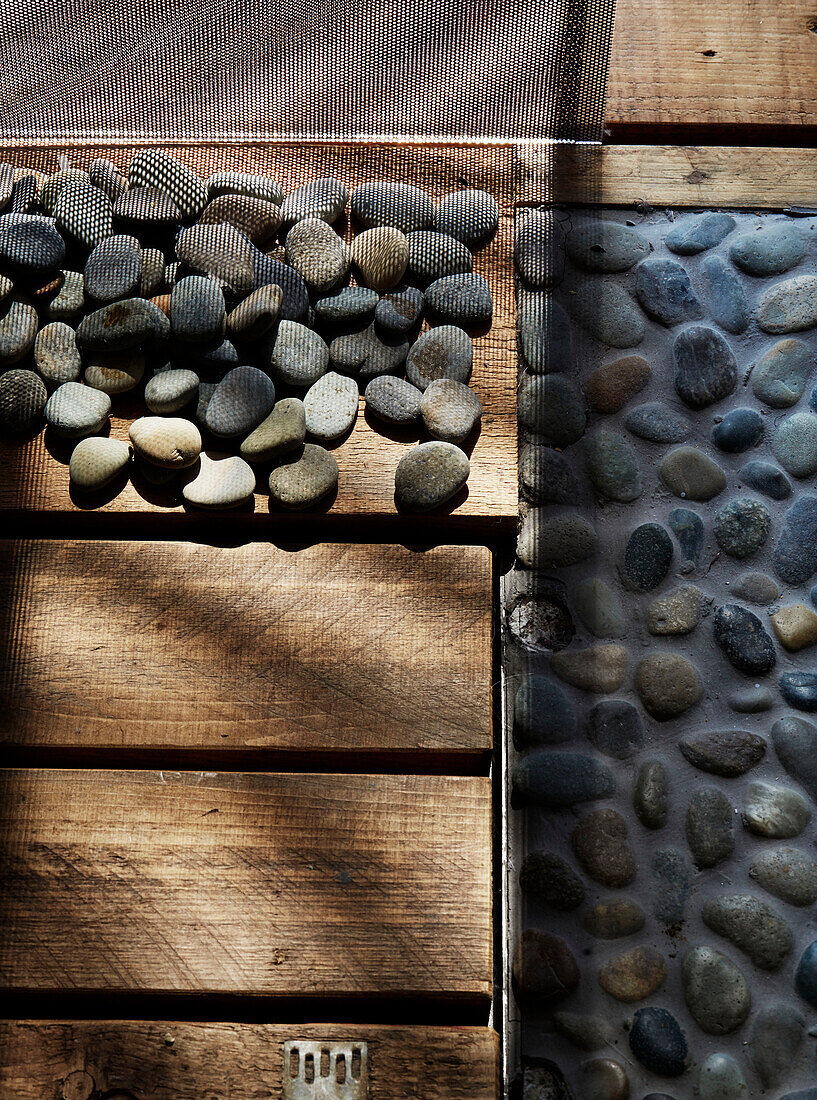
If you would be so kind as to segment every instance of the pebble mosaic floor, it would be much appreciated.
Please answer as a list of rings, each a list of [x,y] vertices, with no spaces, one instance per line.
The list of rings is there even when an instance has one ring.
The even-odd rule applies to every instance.
[[[817,857],[813,819],[817,785],[817,509],[817,219],[775,213],[525,210],[517,217],[521,522],[516,563],[505,584],[506,677],[513,736],[510,882],[520,898],[512,942],[514,1007],[525,1070],[518,1084],[525,1100],[660,1100],[817,1097]]]

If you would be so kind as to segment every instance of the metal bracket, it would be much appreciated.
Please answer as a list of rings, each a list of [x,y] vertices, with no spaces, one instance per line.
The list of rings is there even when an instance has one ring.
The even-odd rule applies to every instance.
[[[366,1042],[325,1042],[305,1040],[290,1040],[283,1043],[283,1100],[368,1100],[368,1051]]]

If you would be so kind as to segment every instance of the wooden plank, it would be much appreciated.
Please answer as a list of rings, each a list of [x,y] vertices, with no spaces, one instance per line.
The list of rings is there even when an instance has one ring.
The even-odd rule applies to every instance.
[[[21,1100],[91,1100],[99,1095],[172,1100],[254,1100],[280,1097],[283,1065],[282,1043],[291,1038],[367,1042],[369,1058],[369,1100],[497,1100],[498,1036],[489,1028],[411,1027],[312,1025],[279,1026],[225,1023],[209,1024],[166,1022],[42,1022],[18,1020],[0,1023],[0,1095]]]
[[[187,751],[200,767],[204,755],[217,760],[300,752],[476,756],[491,750],[492,650],[491,554],[481,547],[438,547],[421,553],[398,546],[321,544],[291,552],[263,543],[221,548],[190,543],[31,541],[0,541],[0,603],[5,619],[0,676],[0,741],[8,747],[99,752]]]
[[[512,255],[511,151],[505,147],[426,146],[418,145],[380,146],[274,142],[252,145],[237,143],[170,145],[164,148],[205,175],[224,168],[271,174],[289,191],[305,180],[332,174],[350,187],[369,179],[407,179],[428,190],[435,199],[464,185],[485,188],[495,195],[502,211],[500,228],[492,241],[475,255],[475,270],[488,278],[494,298],[494,321],[486,334],[475,338],[475,361],[471,384],[484,406],[481,432],[470,451],[471,473],[466,489],[440,511],[439,521],[482,520],[512,526],[517,520],[516,381],[515,324]],[[106,512],[170,512],[179,517],[187,516],[179,487],[159,489],[142,481],[115,486],[90,502],[71,497],[67,463],[71,448],[42,434],[24,444],[0,444],[4,476],[0,489],[0,510],[18,513],[47,512],[65,514],[88,509]],[[400,516],[394,500],[394,473],[401,456],[422,437],[415,431],[377,431],[365,418],[361,396],[361,412],[351,433],[334,451],[340,467],[338,494],[329,504],[327,518]],[[102,154],[126,166],[139,143],[113,146],[46,143],[27,146],[0,143],[3,160],[47,171],[56,170],[58,155],[69,156],[73,164],[84,165]],[[140,412],[126,396],[115,400],[110,434],[126,439],[129,424]],[[269,498],[261,479],[250,511],[268,525]],[[304,515],[274,508],[275,517],[285,521]]]
[[[521,204],[554,202],[623,205],[647,204],[697,207],[776,208],[800,205],[817,206],[817,152],[811,149],[779,148],[667,146],[653,145],[565,146],[520,146],[516,174],[518,185],[517,202]]]
[[[723,0],[709,4],[694,0],[677,3],[666,0],[617,0],[608,82],[606,120],[612,128],[623,124],[734,125],[759,127],[817,125],[817,100],[814,77],[817,55],[814,8],[797,0],[779,0],[761,5],[754,0]]]
[[[0,984],[6,991],[203,993],[303,997],[439,997],[486,1003],[491,995],[491,792],[489,779],[454,777],[0,770]]]

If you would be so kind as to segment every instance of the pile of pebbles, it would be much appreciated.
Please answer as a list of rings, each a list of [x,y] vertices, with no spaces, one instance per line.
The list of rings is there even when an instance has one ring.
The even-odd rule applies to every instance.
[[[123,486],[131,473],[159,486],[179,477],[187,505],[220,508],[236,507],[251,498],[260,475],[268,481],[271,507],[303,509],[320,504],[338,487],[338,465],[331,449],[346,438],[356,421],[362,390],[368,419],[388,433],[420,432],[428,438],[405,453],[395,472],[395,499],[402,508],[423,512],[447,503],[465,486],[470,470],[466,449],[479,431],[482,406],[470,383],[474,336],[491,324],[492,296],[485,278],[473,272],[473,251],[488,241],[499,223],[496,201],[484,191],[466,190],[446,195],[436,207],[426,192],[403,182],[366,182],[351,191],[333,177],[311,181],[288,195],[270,177],[219,171],[206,180],[162,151],[146,149],[135,154],[125,175],[109,160],[95,160],[87,171],[64,164],[50,177],[0,164],[0,406],[0,434],[24,440],[43,429],[69,441],[71,487],[82,494]],[[107,436],[111,411],[117,402],[131,417],[130,444]],[[349,248],[340,233],[348,206],[357,232]]]

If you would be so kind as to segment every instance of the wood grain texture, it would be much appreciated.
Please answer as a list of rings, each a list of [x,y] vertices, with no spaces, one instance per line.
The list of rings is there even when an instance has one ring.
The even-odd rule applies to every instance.
[[[814,32],[815,9],[799,0],[780,0],[761,4],[753,0],[720,0],[716,3],[702,3],[698,0],[673,3],[668,0],[617,0],[608,82],[606,117],[608,123],[656,123],[771,126],[817,124],[817,100],[814,77],[817,66],[817,36]]]
[[[626,205],[648,204],[697,207],[780,208],[792,205],[814,206],[817,201],[817,152],[810,149],[672,146],[520,146],[517,158],[518,204],[551,202]]]
[[[491,790],[487,778],[27,770],[0,770],[0,986],[7,990],[247,994],[292,997],[428,996],[487,1002],[491,992]]]
[[[481,547],[439,547],[421,553],[398,546],[322,544],[290,552],[262,542],[227,548],[189,543],[0,541],[0,606],[4,620],[0,677],[0,744],[90,751],[182,749],[209,755],[275,752],[413,753],[420,757],[442,752],[476,756],[491,749],[492,606],[491,554]]]
[[[474,338],[475,358],[471,384],[484,406],[481,432],[470,450],[471,474],[466,489],[439,511],[440,523],[479,519],[512,527],[517,518],[516,365],[512,241],[511,151],[506,147],[397,145],[387,146],[273,142],[261,144],[195,144],[163,147],[204,175],[223,168],[271,174],[289,191],[308,179],[334,174],[350,188],[369,179],[406,179],[426,189],[435,200],[464,186],[483,188],[494,194],[501,208],[500,228],[491,242],[475,254],[475,270],[488,278],[494,299],[493,323],[485,335]],[[67,464],[71,447],[42,433],[28,443],[11,445],[0,443],[0,457],[5,475],[0,486],[0,511],[72,513],[90,508],[107,512],[169,512],[182,517],[187,515],[179,487],[160,490],[142,480],[119,484],[89,500],[71,495]],[[327,510],[327,518],[400,516],[394,500],[394,472],[401,456],[422,437],[416,432],[377,430],[366,420],[362,396],[360,414],[350,435],[334,451],[340,467],[338,495],[317,510]],[[138,145],[65,145],[46,143],[36,146],[0,145],[3,160],[45,171],[55,171],[59,154],[69,156],[72,163],[83,166],[98,156],[107,156],[125,167]],[[125,439],[130,421],[144,411],[125,395],[115,400],[110,434]],[[270,505],[267,487],[259,481],[259,491],[248,507],[266,527]],[[273,509],[276,519],[286,523],[304,514]]]
[[[276,1100],[281,1095],[282,1044],[290,1038],[367,1042],[369,1053],[369,1099],[378,1100],[494,1100],[498,1095],[498,1036],[488,1028],[346,1026],[221,1024],[116,1022],[108,1023],[15,1020],[0,1023],[0,1096],[17,1100],[90,1100],[82,1091],[92,1087],[96,1096],[123,1090],[127,1096],[155,1100]]]

